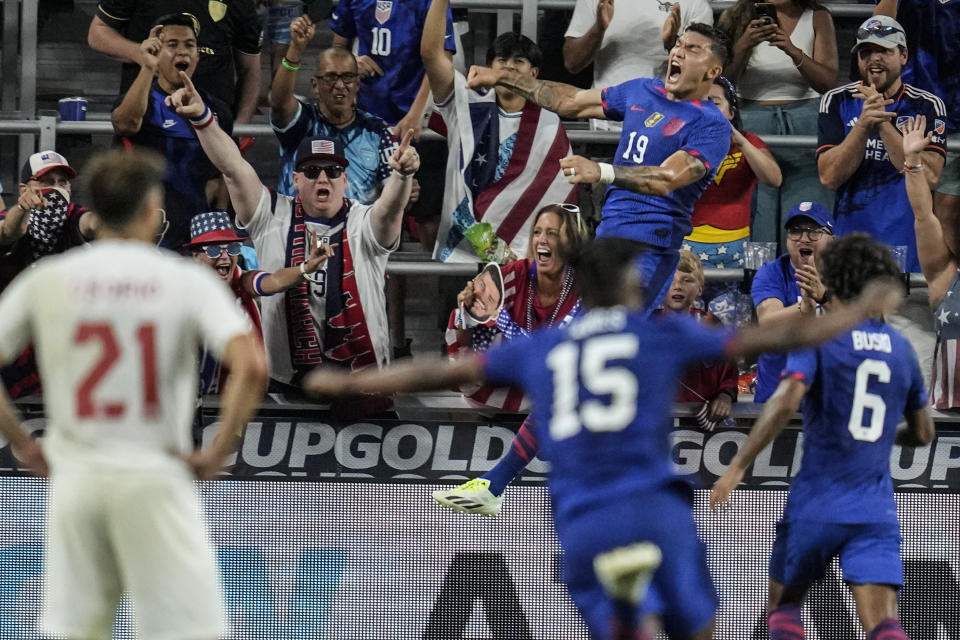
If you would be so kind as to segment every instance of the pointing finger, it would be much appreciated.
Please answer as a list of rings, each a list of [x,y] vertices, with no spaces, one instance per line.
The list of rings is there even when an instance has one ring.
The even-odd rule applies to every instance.
[[[401,157],[404,153],[410,146],[413,136],[413,129],[408,129],[404,134],[400,145],[397,151],[397,158]]]

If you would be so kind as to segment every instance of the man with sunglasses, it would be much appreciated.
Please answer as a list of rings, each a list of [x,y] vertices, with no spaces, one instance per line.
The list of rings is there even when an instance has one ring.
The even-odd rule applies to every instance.
[[[854,231],[862,231],[891,246],[904,245],[908,246],[907,271],[920,272],[912,214],[905,190],[903,171],[921,171],[932,189],[937,185],[945,159],[946,125],[946,108],[939,97],[905,83],[901,76],[908,54],[904,30],[896,20],[883,15],[867,18],[857,31],[857,40],[852,52],[856,58],[861,81],[843,85],[824,94],[820,106],[817,158],[821,182],[828,188],[836,191],[834,209],[836,234],[841,235]],[[932,137],[918,165],[905,165],[899,127],[915,115],[924,115]]]
[[[238,265],[243,239],[237,234],[228,214],[223,211],[210,211],[195,215],[191,220],[191,241],[183,247],[194,260],[216,271],[217,275],[228,284],[239,304],[247,314],[258,336],[263,337],[260,310],[255,298],[280,293],[301,282],[301,277],[317,272],[334,253],[332,245],[316,242],[315,238],[308,244],[313,247],[308,259],[304,261],[302,270],[298,267],[287,267],[272,273],[259,270],[241,270]],[[205,348],[200,361],[201,393],[219,393],[224,386],[227,372]]]
[[[822,304],[826,302],[826,290],[820,279],[816,264],[817,257],[833,238],[834,224],[829,209],[814,201],[806,201],[796,205],[789,211],[785,225],[786,233],[787,253],[773,261],[764,264],[757,272],[752,283],[751,295],[760,325],[782,322],[787,317],[818,314]],[[780,374],[786,362],[786,356],[782,354],[766,353],[758,357],[757,366],[755,402],[764,403],[776,389]]]
[[[360,84],[357,60],[349,50],[335,46],[324,51],[316,58],[316,72],[310,80],[316,102],[299,101],[294,93],[296,75],[302,64],[306,47],[315,34],[315,28],[307,14],[293,20],[290,29],[291,37],[287,52],[275,74],[270,93],[271,121],[280,146],[280,173],[278,192],[290,196],[296,195],[293,180],[298,146],[304,139],[321,138],[337,141],[344,149],[348,179],[347,198],[369,205],[376,199],[391,171],[388,160],[396,149],[396,140],[381,119],[357,108],[357,95]]]
[[[392,171],[379,198],[368,206],[347,198],[346,169],[350,164],[339,141],[321,138],[303,140],[297,151],[293,181],[296,197],[283,196],[266,188],[229,136],[221,130],[187,77],[185,87],[170,97],[169,105],[192,122],[204,151],[224,176],[236,216],[237,227],[248,229],[262,267],[270,271],[303,265],[317,241],[330,244],[335,252],[319,272],[303,275],[303,281],[280,296],[262,300],[264,337],[269,357],[271,377],[282,384],[295,383],[308,369],[327,362],[354,369],[388,363],[390,342],[386,316],[384,281],[388,255],[399,246],[403,209],[410,195],[412,178],[419,166],[419,155],[410,145],[411,131],[389,159]]]

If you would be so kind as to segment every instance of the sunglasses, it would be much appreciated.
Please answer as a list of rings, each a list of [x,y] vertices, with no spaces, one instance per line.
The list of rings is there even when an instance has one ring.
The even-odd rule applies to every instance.
[[[344,172],[344,167],[337,165],[328,165],[322,166],[314,165],[310,165],[302,168],[300,171],[308,180],[315,180],[320,176],[321,172],[326,174],[327,178],[331,180],[339,178]]]
[[[242,247],[241,243],[235,242],[224,245],[205,245],[202,249],[208,258],[217,260],[224,251],[230,256],[236,256],[240,254]]]
[[[883,25],[879,23],[874,23],[864,27],[859,28],[857,32],[857,39],[862,40],[872,36],[885,37],[898,33],[903,33],[902,30],[890,25]]]
[[[582,220],[580,207],[576,205],[567,203],[554,203],[548,206],[558,207],[568,212],[576,215],[578,230],[583,229],[584,225]]]

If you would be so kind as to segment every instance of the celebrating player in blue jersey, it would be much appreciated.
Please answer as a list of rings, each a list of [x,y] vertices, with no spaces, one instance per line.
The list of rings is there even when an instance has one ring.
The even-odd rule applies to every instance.
[[[802,402],[804,445],[802,467],[791,488],[784,515],[778,524],[770,560],[769,627],[771,640],[804,638],[800,609],[806,590],[823,575],[831,559],[838,555],[845,580],[850,583],[860,620],[869,640],[894,640],[907,638],[897,619],[897,589],[903,582],[899,527],[889,467],[893,443],[909,446],[925,445],[933,439],[933,426],[927,410],[927,394],[916,355],[908,341],[878,318],[872,318],[814,349],[790,354],[780,386],[765,406],[748,439],[726,473],[715,484],[710,500],[713,509],[726,502],[756,456],[778,435]],[[834,241],[822,254],[822,279],[832,296],[827,315],[846,308],[870,278],[895,275],[900,271],[887,249],[864,234],[852,234]],[[897,434],[899,417],[906,417],[907,429]]]
[[[650,320],[642,310],[642,286],[634,264],[645,245],[628,239],[604,238],[593,243],[575,265],[586,313],[567,326],[509,341],[478,356],[468,356],[452,362],[420,361],[371,373],[344,375],[318,370],[309,375],[305,389],[321,394],[376,393],[438,389],[485,380],[522,387],[533,400],[533,423],[538,426],[542,452],[551,465],[550,486],[556,531],[565,555],[565,583],[595,638],[633,637],[642,584],[661,561],[652,578],[659,597],[665,629],[672,638],[710,638],[716,598],[691,513],[691,490],[674,475],[670,457],[671,405],[684,367],[695,360],[755,354],[760,351],[814,344],[900,303],[898,286],[879,286],[834,314],[814,318],[800,317],[773,325],[745,328],[738,332],[705,328],[689,316],[677,314]]]
[[[666,80],[641,78],[603,89],[582,90],[570,85],[536,79],[510,70],[474,66],[469,72],[468,87],[502,86],[566,118],[602,118],[623,121],[623,128],[613,164],[597,163],[577,155],[562,159],[561,164],[570,183],[608,183],[597,236],[631,238],[649,246],[638,266],[646,288],[644,296],[648,310],[657,307],[668,289],[679,260],[678,250],[691,230],[690,218],[694,204],[706,188],[729,149],[731,126],[719,109],[707,99],[712,83],[730,57],[730,42],[723,33],[701,23],[692,23],[669,52]]]

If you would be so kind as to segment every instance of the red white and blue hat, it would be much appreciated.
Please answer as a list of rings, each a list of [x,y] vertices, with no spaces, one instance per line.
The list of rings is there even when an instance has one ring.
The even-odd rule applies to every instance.
[[[60,169],[64,171],[71,180],[77,176],[77,172],[69,164],[65,157],[55,151],[49,150],[35,153],[30,156],[22,168],[21,177],[21,183],[25,184],[40,177],[44,174],[54,169]]]
[[[191,218],[190,227],[191,241],[184,244],[184,248],[223,242],[243,242],[236,232],[235,228],[227,212],[223,211],[210,211],[197,214]]]
[[[297,150],[295,168],[298,172],[304,163],[311,160],[316,160],[334,163],[346,168],[349,164],[345,156],[342,144],[337,140],[332,140],[320,138],[311,139],[307,138],[300,143]]]

